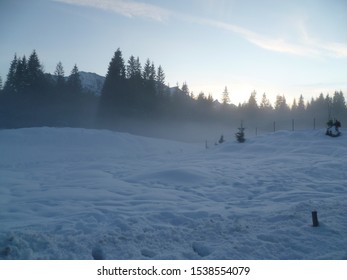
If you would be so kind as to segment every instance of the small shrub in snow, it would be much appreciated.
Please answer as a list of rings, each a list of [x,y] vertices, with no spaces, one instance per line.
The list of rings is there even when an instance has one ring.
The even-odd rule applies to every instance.
[[[236,136],[236,138],[239,143],[241,143],[245,142],[244,132],[245,128],[242,127],[242,123],[240,128],[237,128],[240,130],[235,134]]]
[[[327,123],[328,129],[327,127],[326,135],[333,137],[337,137],[341,135],[341,131],[340,133],[339,129],[341,126],[341,122],[337,120],[333,121],[334,120],[329,120]]]

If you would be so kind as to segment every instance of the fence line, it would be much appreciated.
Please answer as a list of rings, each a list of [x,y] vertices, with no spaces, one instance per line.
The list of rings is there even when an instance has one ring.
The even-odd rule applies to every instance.
[[[323,123],[317,127],[317,122],[316,118],[314,118],[310,121],[305,121],[293,119],[287,120],[282,120],[280,121],[276,120],[271,123],[271,121],[267,122],[262,122],[262,124],[258,125],[254,124],[254,122],[250,121],[248,126],[247,121],[243,121],[244,125],[243,125],[246,129],[246,137],[247,135],[247,130],[249,135],[251,131],[254,131],[255,136],[266,133],[275,132],[280,130],[293,131],[312,129],[314,130],[323,128],[326,126]]]

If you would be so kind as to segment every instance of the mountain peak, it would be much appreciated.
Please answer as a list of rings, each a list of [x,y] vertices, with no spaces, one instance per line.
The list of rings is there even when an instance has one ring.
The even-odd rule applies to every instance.
[[[95,95],[100,95],[102,90],[105,79],[106,78],[95,73],[80,71],[79,74],[83,89],[84,89],[91,92],[97,94]]]

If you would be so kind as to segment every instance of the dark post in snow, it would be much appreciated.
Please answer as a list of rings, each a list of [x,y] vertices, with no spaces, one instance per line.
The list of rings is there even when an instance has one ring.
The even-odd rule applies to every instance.
[[[319,225],[318,219],[317,212],[315,209],[313,212],[312,210],[312,217],[313,227],[318,227]]]
[[[275,133],[276,130],[276,122],[274,120],[273,125],[273,129]]]
[[[294,131],[294,119],[292,119],[292,131]]]

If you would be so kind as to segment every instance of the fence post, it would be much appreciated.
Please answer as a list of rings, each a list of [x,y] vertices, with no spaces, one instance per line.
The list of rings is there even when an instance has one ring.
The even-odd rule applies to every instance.
[[[314,117],[313,121],[314,131],[316,128],[316,119]]]
[[[318,219],[317,212],[315,209],[313,212],[312,210],[312,217],[313,227],[318,227],[319,225]]]
[[[273,125],[273,129],[275,133],[276,130],[276,122],[274,120]]]
[[[294,119],[292,119],[292,131],[294,131]]]

